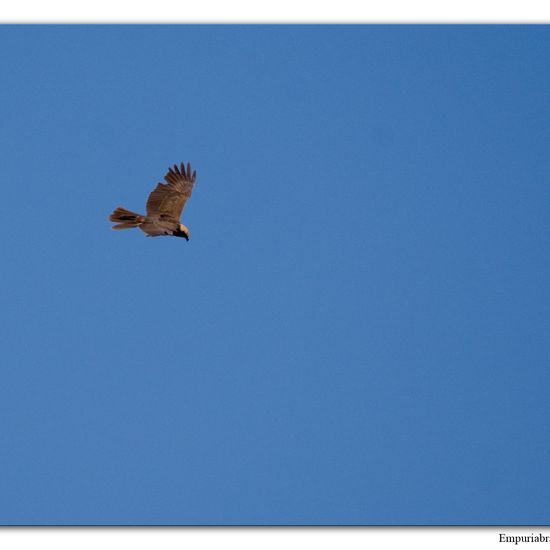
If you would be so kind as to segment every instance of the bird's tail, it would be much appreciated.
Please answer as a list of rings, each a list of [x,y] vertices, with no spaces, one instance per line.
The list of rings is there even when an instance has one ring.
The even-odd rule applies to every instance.
[[[114,229],[123,229],[137,227],[142,224],[145,219],[144,216],[137,214],[126,209],[122,207],[117,207],[110,216],[109,219],[112,222],[116,222],[118,223],[111,228]]]

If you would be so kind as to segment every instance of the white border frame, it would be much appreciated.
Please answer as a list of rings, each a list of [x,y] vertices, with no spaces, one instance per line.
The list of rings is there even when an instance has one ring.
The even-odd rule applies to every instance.
[[[20,0],[11,3],[5,2],[0,8],[0,22],[9,23],[266,23],[481,23],[538,23],[550,21],[550,2],[546,0],[388,0],[384,1],[362,0],[258,0],[157,0],[153,2],[141,0]]]

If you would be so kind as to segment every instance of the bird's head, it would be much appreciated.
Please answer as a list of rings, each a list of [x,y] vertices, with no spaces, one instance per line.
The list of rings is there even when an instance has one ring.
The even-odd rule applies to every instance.
[[[179,224],[178,230],[176,234],[175,235],[179,237],[185,238],[188,242],[190,234],[190,233],[188,228],[182,224]]]

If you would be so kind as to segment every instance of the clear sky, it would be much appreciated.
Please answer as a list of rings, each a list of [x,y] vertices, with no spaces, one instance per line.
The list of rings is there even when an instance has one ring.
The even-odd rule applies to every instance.
[[[0,431],[0,524],[537,524],[550,522],[550,412],[548,211],[550,164],[550,27],[385,26],[287,27],[167,26],[0,27],[0,129],[2,194],[0,229],[2,236]],[[192,239],[148,238],[138,230],[112,232],[107,217],[118,204],[142,213],[147,196],[172,162],[189,161],[198,172],[194,193],[183,214]]]

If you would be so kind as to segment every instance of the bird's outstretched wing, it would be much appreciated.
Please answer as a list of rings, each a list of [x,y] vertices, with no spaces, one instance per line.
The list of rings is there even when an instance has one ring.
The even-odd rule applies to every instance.
[[[166,184],[158,183],[156,187],[149,195],[146,205],[147,215],[153,217],[160,217],[179,221],[180,216],[184,206],[191,195],[196,176],[196,171],[191,172],[191,167],[188,162],[187,169],[182,162],[180,168],[176,165],[172,168],[170,168],[164,177]]]

